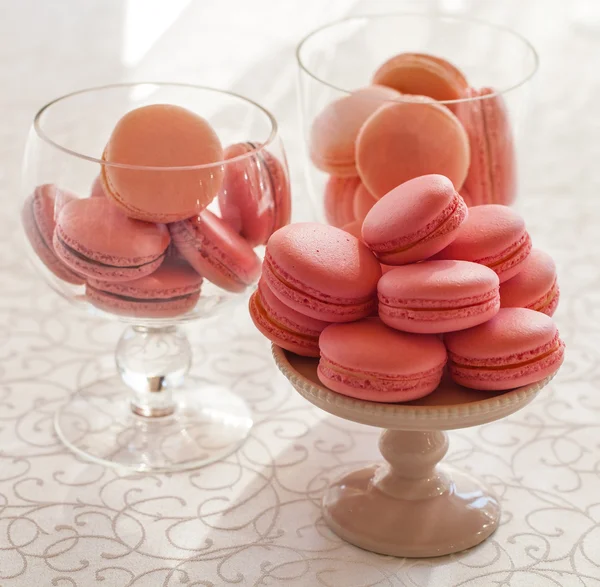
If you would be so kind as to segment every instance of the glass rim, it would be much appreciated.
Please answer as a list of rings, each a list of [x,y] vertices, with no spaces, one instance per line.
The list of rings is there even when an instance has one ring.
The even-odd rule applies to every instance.
[[[437,103],[446,105],[470,102],[489,99],[506,94],[522,86],[534,76],[539,67],[539,56],[533,44],[525,37],[508,26],[497,24],[481,19],[471,17],[457,16],[440,13],[428,14],[417,12],[385,12],[383,13],[369,13],[353,15],[332,21],[312,30],[300,40],[296,47],[295,54],[297,63],[301,70],[316,81],[332,89],[347,95],[351,94],[356,90],[349,90],[329,82],[316,75],[305,63],[301,55],[304,48],[315,36],[324,31],[351,21],[371,20],[394,17],[414,17],[429,20],[452,21],[458,23],[463,23],[483,26],[507,33],[527,47],[533,58],[532,67],[520,81],[506,88],[495,90],[488,94],[450,100],[437,101]],[[409,102],[411,99],[395,98],[388,98],[387,102]]]
[[[67,154],[80,159],[99,164],[103,166],[136,170],[159,171],[174,171],[211,169],[246,159],[261,152],[269,145],[273,143],[278,133],[278,124],[276,119],[270,111],[255,101],[240,94],[226,90],[205,86],[180,82],[148,81],[116,83],[94,86],[67,93],[48,102],[38,110],[33,119],[33,128],[40,139],[55,148]],[[76,151],[58,143],[49,136],[42,127],[41,118],[51,107],[75,96],[111,89],[122,88],[130,88],[147,85],[152,86],[194,89],[208,91],[239,99],[253,106],[265,114],[271,125],[270,133],[266,140],[241,155],[215,162],[195,165],[171,166],[155,166],[128,164],[107,161],[102,157],[95,157]]]

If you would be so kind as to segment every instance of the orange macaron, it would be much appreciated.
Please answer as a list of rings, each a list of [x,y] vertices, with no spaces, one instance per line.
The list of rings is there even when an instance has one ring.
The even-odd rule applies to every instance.
[[[107,164],[102,166],[102,183],[105,193],[128,217],[151,222],[167,223],[189,218],[199,213],[213,200],[221,186],[223,169],[219,164],[223,159],[223,149],[216,133],[205,119],[182,107],[166,104],[153,104],[130,111],[118,121],[105,148],[103,159]]]

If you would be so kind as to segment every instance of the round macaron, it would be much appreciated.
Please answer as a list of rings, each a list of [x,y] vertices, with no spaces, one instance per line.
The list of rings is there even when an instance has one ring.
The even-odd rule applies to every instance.
[[[180,253],[197,272],[216,285],[226,290],[234,292],[240,292],[257,280],[260,274],[261,262],[248,243],[229,225],[210,211],[206,210],[199,215],[184,221],[168,225],[174,243]]]
[[[328,173],[338,176],[357,176],[355,157],[355,141],[361,127],[368,117],[387,101],[398,99],[401,95],[393,89],[380,86],[371,86],[358,90],[331,103],[313,120],[310,136],[310,157],[316,167]]]
[[[422,53],[403,53],[390,58],[378,68],[373,77],[372,83],[390,87],[404,94],[413,94],[427,96],[439,101],[449,101],[463,98],[468,87],[468,83],[463,73],[445,59]]]
[[[357,188],[360,184],[360,179],[356,177],[352,177],[344,178],[335,176],[331,176],[328,180],[325,188],[324,199],[325,216],[328,223],[337,227],[342,227],[355,219],[354,214],[354,199]]]
[[[377,201],[377,200],[366,188],[361,182],[356,189],[354,196],[353,209],[354,218],[362,223],[370,210],[371,210]]]
[[[264,244],[274,231],[289,223],[291,212],[290,186],[285,170],[276,157],[255,143],[247,142],[231,145],[225,149],[224,156],[226,160],[241,158],[225,165],[223,183],[218,195],[222,218],[236,230],[252,246]]]
[[[501,283],[511,278],[519,272],[531,251],[531,239],[526,229],[524,220],[519,214],[507,206],[490,204],[478,206],[469,209],[469,214],[466,220],[462,225],[455,239],[445,248],[435,255],[435,259],[451,259],[472,261],[488,266],[498,274]]]
[[[365,218],[362,229],[363,239],[383,264],[400,265],[427,259],[447,246],[457,235],[460,227],[467,218],[468,210],[462,198],[455,190],[450,180],[442,175],[425,175],[410,180],[393,189],[373,206]]]
[[[359,219],[349,223],[343,226],[342,229],[352,235],[358,239],[362,241],[362,233],[361,235],[362,227],[362,223]]]
[[[465,261],[427,261],[420,263],[398,267],[385,273],[378,283],[379,315],[381,320],[389,326],[404,331],[418,333],[442,333],[466,329],[482,323],[492,318],[500,310],[499,280],[494,271],[482,265]]]
[[[437,336],[403,333],[389,328],[376,318],[369,318],[358,322],[331,325],[324,329],[319,340],[321,358],[318,367],[318,377],[323,384],[334,391],[352,397],[373,402],[399,402],[417,399],[431,393],[439,384],[447,358],[445,346]]]
[[[285,349],[303,356],[318,357],[319,353],[318,339],[320,334],[329,323],[309,317],[287,306],[277,298],[262,279],[257,289],[250,298],[249,305],[250,316],[258,330],[272,342]]]
[[[472,100],[457,103],[456,114],[467,131],[471,154],[471,163],[465,183],[472,205],[489,204],[511,204],[515,200],[517,187],[516,176],[516,159],[511,126],[507,109],[502,96],[496,95],[493,89],[485,88],[478,90],[469,87],[465,96]]]
[[[470,388],[482,390],[506,390],[534,383],[554,374],[563,362],[564,354],[564,346],[554,322],[549,316],[533,310],[522,308],[502,308],[495,317],[485,323],[470,329],[445,335],[444,339],[449,355],[449,369],[451,377],[459,384]]]
[[[130,217],[151,222],[169,223],[191,217],[199,213],[213,200],[221,186],[224,166],[217,164],[223,160],[223,151],[216,133],[205,119],[182,107],[165,104],[153,104],[130,111],[118,121],[105,148],[103,160],[116,165],[102,165],[101,174],[104,190],[109,197]]]
[[[52,241],[55,228],[55,219],[65,204],[77,199],[75,195],[52,184],[45,184],[36,187],[34,191],[24,202],[21,218],[25,233],[35,253],[44,264],[55,276],[68,283],[79,285],[84,284],[84,279],[68,267],[55,253]]]
[[[560,295],[555,264],[551,256],[539,249],[532,249],[530,254],[523,264],[521,269],[517,275],[500,285],[500,299],[502,307],[525,307],[552,316],[557,308]]]
[[[118,315],[139,318],[170,318],[180,316],[192,310],[199,299],[202,281],[202,277],[186,263],[165,262],[156,271],[151,274],[132,281],[112,283],[90,278],[86,285],[86,299],[94,306],[106,312]]]
[[[279,299],[293,309],[315,319],[332,322],[345,322],[359,319],[371,315],[376,307],[377,283],[381,275],[380,263],[363,243],[347,232],[335,227],[314,223],[296,223],[285,227],[274,233],[267,244],[263,272],[263,276],[268,286]]]
[[[144,222],[126,217],[109,199],[96,197],[72,201],[64,206],[58,218],[53,240],[54,249],[58,257],[71,268],[85,276],[108,281],[130,281],[152,273],[161,265],[170,242],[169,233],[165,225]]]
[[[397,186],[418,176],[430,174],[440,174],[448,177],[456,189],[460,189],[467,175],[470,158],[467,134],[458,119],[445,107],[428,98],[420,96],[403,96],[403,101],[383,106],[370,116],[361,128],[356,141],[356,163],[359,175],[365,186],[376,198],[380,198]]]

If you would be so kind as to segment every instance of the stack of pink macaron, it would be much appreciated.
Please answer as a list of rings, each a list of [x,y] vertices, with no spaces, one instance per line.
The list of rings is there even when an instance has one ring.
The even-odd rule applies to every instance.
[[[563,361],[564,347],[552,318],[559,296],[554,263],[547,254],[533,248],[523,220],[512,208],[492,204],[468,208],[448,177],[432,174],[411,179],[390,191],[372,207],[360,228],[360,239],[336,227],[317,224],[292,224],[275,232],[269,240],[259,287],[250,300],[250,313],[257,328],[273,342],[294,353],[319,359],[318,376],[328,388],[348,396],[382,402],[411,401],[435,390],[445,370],[458,383],[471,389],[500,391],[533,383],[555,373]]]
[[[389,59],[373,74],[371,86],[359,89],[329,104],[313,121],[310,137],[310,155],[315,167],[329,174],[324,193],[325,216],[328,222],[334,226],[345,227],[353,234],[356,230],[355,222],[361,222],[375,202],[393,188],[412,178],[433,173],[447,176],[469,206],[494,203],[508,205],[514,201],[516,190],[515,156],[511,127],[506,107],[502,98],[492,87],[477,89],[470,86],[464,74],[448,61],[431,55],[404,52]]]
[[[290,189],[286,169],[273,155],[254,142],[237,143],[223,149],[216,133],[205,119],[179,106],[156,104],[130,111],[118,121],[103,152],[99,175],[92,184],[89,197],[82,198],[53,184],[39,185],[25,202],[22,214],[24,229],[37,256],[56,277],[70,284],[85,285],[85,297],[93,305],[107,312],[139,318],[171,318],[190,312],[200,299],[203,278],[230,292],[240,292],[258,280],[262,263],[253,248],[265,244],[272,233],[289,222],[291,211]],[[218,198],[221,218],[206,208]]]

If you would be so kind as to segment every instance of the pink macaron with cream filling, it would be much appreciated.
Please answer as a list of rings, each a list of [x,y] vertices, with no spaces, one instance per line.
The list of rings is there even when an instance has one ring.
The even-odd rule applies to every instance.
[[[261,262],[249,244],[231,227],[221,219],[206,209],[201,214],[187,220],[170,224],[169,229],[174,243],[180,253],[195,270],[217,286],[232,292],[240,292],[257,280],[260,274]]]
[[[377,318],[368,318],[357,322],[330,325],[321,332],[319,343],[321,356],[318,368],[318,377],[323,384],[334,391],[358,399],[377,402],[400,402],[414,400],[431,393],[440,382],[447,357],[445,346],[437,336],[399,332],[387,327]]]
[[[434,256],[435,259],[460,260],[472,261],[488,266],[498,274],[501,283],[515,276],[522,268],[531,251],[532,244],[523,219],[517,212],[506,206],[494,204],[477,206],[469,209],[469,215],[460,228],[456,237],[448,246]]]
[[[279,346],[302,356],[319,357],[319,349],[318,342],[320,334],[329,323],[309,317],[287,306],[274,295],[264,280],[261,280],[257,289],[250,298],[249,305],[250,316],[258,330],[271,341]]]
[[[389,326],[403,331],[419,333],[443,333],[469,328],[491,319],[500,310],[499,278],[492,270],[482,265],[465,261],[425,261],[425,262],[397,267],[385,273],[378,283],[379,313],[381,320]]]
[[[444,176],[432,174],[418,177],[408,181],[393,189],[373,206],[365,218],[362,229],[363,239],[383,264],[398,265],[424,260],[439,252],[456,238],[459,228],[467,218],[468,210],[462,198],[455,190],[450,180]]]
[[[94,306],[106,312],[118,315],[139,318],[153,318],[157,319],[178,317],[192,310],[199,299],[202,281],[202,277],[186,263],[166,261],[155,271],[151,274],[132,281],[124,282],[107,282],[90,278],[86,285],[86,299]]]
[[[252,142],[232,144],[224,150],[224,157],[228,160],[246,156],[226,164],[222,186],[218,196],[222,219],[228,223],[252,246],[264,244],[275,230],[289,223],[291,212],[291,201],[289,181],[282,165],[274,155]]]
[[[554,321],[545,314],[524,308],[502,308],[494,318],[478,326],[463,331],[446,334],[444,338],[449,356],[449,371],[453,380],[463,386],[481,390],[506,390],[534,383],[554,374],[563,362],[564,356],[564,344],[560,337]]]
[[[340,322],[354,321],[370,315],[376,307],[377,282],[381,276],[381,267],[376,258],[363,243],[349,233],[335,227],[314,223],[297,223],[285,227],[274,233],[267,244],[263,270],[263,276],[268,286],[281,301],[296,311],[321,321]]]
[[[145,222],[127,217],[107,198],[95,197],[75,200],[65,205],[58,216],[53,242],[54,249],[58,257],[73,270],[88,277],[109,281],[129,281],[140,278],[155,271],[163,261],[170,242],[169,233],[165,225]]]
[[[356,177],[343,177],[331,176],[328,180],[325,187],[324,198],[325,217],[328,223],[337,227],[341,227],[355,220],[354,211],[354,200],[356,191],[360,183],[360,179]]]
[[[505,282],[500,287],[501,307],[524,307],[544,313],[549,316],[553,315],[558,305],[560,295],[555,264],[551,256],[538,249],[532,249],[530,255],[523,264],[521,270],[517,275]]]
[[[53,274],[65,282],[75,285],[80,285],[84,283],[84,278],[73,271],[56,255],[52,242],[55,229],[55,218],[60,212],[64,205],[76,199],[75,195],[52,184],[45,184],[36,187],[33,193],[25,200],[21,217],[25,233],[33,249],[38,257]]]

